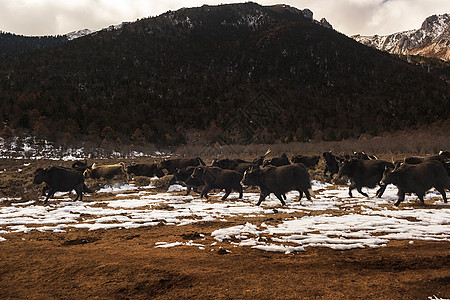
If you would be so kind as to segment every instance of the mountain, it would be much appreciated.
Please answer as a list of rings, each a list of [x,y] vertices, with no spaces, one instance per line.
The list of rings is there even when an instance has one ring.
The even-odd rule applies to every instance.
[[[78,30],[70,32],[64,35],[67,39],[68,40],[70,41],[74,39],[82,37],[88,35],[93,34],[91,33],[95,32],[89,29],[80,29],[82,30]]]
[[[0,32],[0,57],[5,56],[13,56],[32,51],[46,48],[51,46],[55,46],[66,42],[92,34],[97,31],[95,31],[88,29],[81,29],[61,35],[53,36],[30,36],[18,35],[6,32]],[[123,25],[129,22],[124,22],[117,25],[111,25],[102,30],[115,30],[120,29]]]
[[[426,57],[438,58],[446,61],[450,61],[450,14],[444,14],[442,15],[434,15],[427,18],[422,24],[421,28],[417,30],[410,30],[383,36],[376,35],[374,36],[365,36],[357,35],[351,37],[363,44],[392,54],[407,55],[418,55]]]
[[[388,131],[407,129],[442,123],[448,120],[449,84],[426,70],[359,43],[313,19],[312,14],[286,5],[264,6],[250,3],[186,8],[95,32],[80,38],[35,52],[29,52],[12,59],[0,59],[0,122],[5,125],[4,133],[27,134],[67,142],[90,141],[102,146],[110,143],[153,143],[173,145],[184,143],[261,143],[303,141],[314,139],[337,140],[366,133],[376,135]]]

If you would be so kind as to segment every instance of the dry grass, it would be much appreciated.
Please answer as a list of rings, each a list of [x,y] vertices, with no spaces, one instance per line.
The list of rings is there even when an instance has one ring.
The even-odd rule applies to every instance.
[[[269,149],[271,149],[271,155],[278,155],[285,152],[288,156],[299,154],[308,155],[317,155],[330,150],[338,154],[349,154],[355,151],[364,151],[370,154],[375,154],[379,158],[388,159],[416,155],[423,155],[436,154],[441,150],[450,149],[450,136],[446,135],[437,135],[421,134],[417,132],[408,133],[404,132],[399,134],[380,137],[363,136],[358,139],[351,139],[340,141],[324,141],[296,142],[285,144],[263,144],[241,145],[220,145],[202,146],[196,145],[186,146],[182,146],[172,149],[172,153],[179,156],[199,156],[209,158],[237,157],[246,158],[254,157],[262,155]]]

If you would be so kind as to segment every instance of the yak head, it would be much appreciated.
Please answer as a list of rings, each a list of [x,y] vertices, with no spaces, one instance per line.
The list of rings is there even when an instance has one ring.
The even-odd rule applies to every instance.
[[[165,173],[163,171],[163,169],[162,169],[157,166],[156,167],[154,173],[158,178],[161,178],[165,176]]]
[[[87,163],[87,162],[86,158],[84,161],[77,161],[72,164],[72,168],[82,173],[89,167]]]
[[[398,178],[397,167],[394,168],[393,168],[390,166],[386,166],[384,170],[382,178],[380,182],[380,184],[385,185],[390,184],[394,184],[397,182]],[[401,163],[400,165],[398,167],[402,167],[401,166]]]
[[[230,165],[230,159],[226,158],[224,159],[214,159],[211,166],[216,167],[218,167],[224,169],[228,169]]]
[[[181,181],[185,181],[184,180],[185,177],[191,177],[189,176],[193,174],[192,173],[188,176],[188,171],[186,170],[181,170],[177,168],[174,173],[169,183],[171,185],[175,184]],[[159,177],[158,174],[157,176]],[[161,170],[160,168],[159,170]]]
[[[254,167],[250,167],[249,169],[244,172],[243,178],[241,182],[243,185],[250,186],[255,186],[259,185],[261,174],[262,176],[262,170],[258,167],[259,168]]]
[[[199,167],[196,167],[193,171],[191,175],[191,178],[197,179],[201,179],[205,173],[205,170],[206,168],[202,166],[197,166]]]
[[[206,183],[212,183],[216,181],[218,173],[219,171],[220,173],[221,169],[216,167],[198,166],[197,166],[192,173],[191,178],[195,179],[202,180]]]
[[[40,184],[45,181],[46,170],[42,168],[39,168],[35,170],[34,175],[35,175],[33,181],[34,184]]]
[[[340,161],[339,166],[338,177],[348,176],[350,172],[352,161],[353,160],[345,160],[341,162]]]

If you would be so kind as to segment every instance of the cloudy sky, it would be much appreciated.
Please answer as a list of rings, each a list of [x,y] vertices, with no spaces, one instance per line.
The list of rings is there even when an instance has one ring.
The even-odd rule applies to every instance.
[[[156,16],[169,10],[176,10],[183,7],[196,7],[204,4],[215,5],[222,3],[238,3],[247,1],[180,0],[0,0],[0,30],[25,35],[49,35],[62,34],[76,30],[87,28],[96,30],[126,21],[134,21],[139,18]],[[348,35],[359,34],[365,35],[394,33],[399,31],[419,28],[424,19],[428,16],[435,14],[450,13],[450,0],[286,0],[282,1],[260,0],[255,2],[260,4],[269,5],[283,3],[301,9],[308,8],[313,11],[315,20],[324,17],[339,31]]]

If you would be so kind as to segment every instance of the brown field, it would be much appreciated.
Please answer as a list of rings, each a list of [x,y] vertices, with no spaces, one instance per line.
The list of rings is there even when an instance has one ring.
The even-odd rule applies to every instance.
[[[210,246],[215,240],[210,236],[214,230],[247,222],[248,218],[233,217],[225,222],[203,222],[182,226],[162,225],[133,229],[88,230],[71,228],[66,233],[31,231],[27,233],[8,233],[6,241],[0,242],[0,299],[229,299],[425,299],[429,297],[450,298],[450,242],[400,241],[390,241],[386,247],[348,250],[342,251],[319,247],[309,247],[306,251],[293,254],[272,253],[246,247],[235,247],[228,243],[217,246]],[[39,166],[58,165],[59,162],[2,159],[0,168],[5,170],[0,176],[0,197],[20,197],[21,200],[0,201],[0,206],[6,207],[15,202],[36,200],[40,188],[31,183],[33,171]],[[200,250],[196,247],[183,246],[166,249],[154,247],[157,242],[191,240],[207,245],[205,250]],[[112,197],[108,194],[97,195],[93,193],[87,199],[96,199]],[[273,215],[270,221],[275,222],[286,217],[282,213]],[[95,187],[100,184],[89,180],[88,185]],[[319,171],[312,175],[320,178]],[[163,185],[159,191],[166,191]],[[139,161],[149,160],[142,157]],[[414,204],[414,209],[421,209]]]

